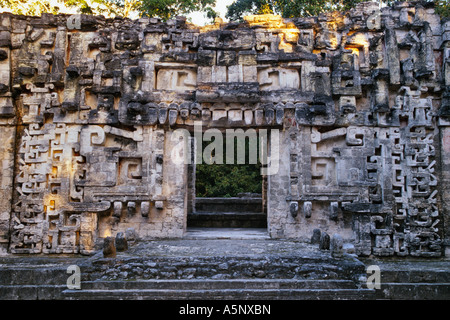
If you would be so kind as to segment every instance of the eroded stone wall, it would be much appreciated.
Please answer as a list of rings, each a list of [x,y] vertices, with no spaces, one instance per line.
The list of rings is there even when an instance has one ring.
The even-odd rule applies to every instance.
[[[187,165],[171,161],[171,153],[178,141],[171,136],[176,128],[192,131],[195,121],[201,121],[203,128],[231,128],[279,130],[280,143],[278,171],[267,177],[268,230],[271,237],[309,239],[316,228],[352,241],[359,255],[440,256],[449,242],[449,206],[450,112],[448,100],[450,45],[450,23],[440,19],[429,4],[404,3],[380,10],[376,3],[364,3],[344,14],[336,13],[307,18],[285,19],[270,15],[246,17],[246,22],[197,27],[180,18],[163,23],[156,19],[127,20],[88,16],[44,15],[38,18],[0,14],[0,115],[1,147],[0,247],[4,253],[91,253],[98,239],[132,228],[139,238],[182,237],[185,230],[189,194]]]

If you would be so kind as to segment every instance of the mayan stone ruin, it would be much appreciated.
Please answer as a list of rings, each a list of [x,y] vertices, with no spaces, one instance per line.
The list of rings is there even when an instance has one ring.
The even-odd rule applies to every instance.
[[[92,254],[104,238],[133,230],[137,239],[183,238],[187,228],[188,215],[195,209],[195,182],[193,164],[173,161],[173,149],[184,139],[174,136],[178,129],[188,133],[188,144],[195,147],[195,123],[201,123],[203,130],[241,129],[278,135],[278,169],[264,176],[263,206],[267,216],[267,231],[271,239],[296,239],[310,241],[315,229],[340,236],[332,243],[340,248],[343,242],[353,244],[357,255],[435,257],[450,255],[450,22],[440,18],[431,6],[421,3],[400,3],[380,10],[377,3],[366,2],[345,13],[322,14],[317,17],[286,19],[273,15],[247,16],[244,23],[224,23],[219,20],[213,25],[198,27],[180,17],[166,22],[153,18],[134,20],[82,15],[46,15],[30,17],[4,13],[0,15],[0,219],[0,251],[2,255],[29,254]]]

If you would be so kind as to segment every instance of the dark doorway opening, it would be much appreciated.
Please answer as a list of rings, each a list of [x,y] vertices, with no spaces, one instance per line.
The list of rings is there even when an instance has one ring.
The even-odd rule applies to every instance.
[[[211,164],[205,163],[189,165],[188,172],[190,180],[188,184],[190,189],[188,193],[188,207],[187,228],[267,228],[266,191],[266,178],[261,175],[261,161],[252,161],[250,155],[255,149],[250,147],[251,143],[255,143],[249,138],[245,138],[245,163],[242,163],[242,157],[238,161],[238,143],[244,143],[232,137],[234,146],[234,161],[229,160],[224,149],[222,163],[215,163]],[[212,142],[207,141],[202,143],[202,154]],[[217,158],[216,150],[212,150],[211,156]],[[224,138],[223,145],[229,144],[228,138]]]

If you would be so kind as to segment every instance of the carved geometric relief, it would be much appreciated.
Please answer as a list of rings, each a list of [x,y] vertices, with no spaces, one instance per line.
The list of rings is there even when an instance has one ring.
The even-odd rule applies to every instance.
[[[15,127],[9,126],[0,126],[0,134],[2,138],[2,143],[0,146],[0,159],[1,157],[0,166],[0,252],[6,251],[9,241],[9,232],[12,202],[12,195],[14,172],[14,151]]]
[[[300,79],[299,70],[294,68],[293,69],[281,68],[264,68],[258,70],[258,81],[260,85],[261,90],[268,90],[291,89],[300,89]]]
[[[79,153],[79,126],[69,127],[63,124],[48,124],[42,126],[31,124],[24,129],[19,150],[19,171],[16,177],[16,193],[13,207],[14,213],[12,224],[11,251],[17,253],[69,253],[88,252],[93,249],[93,243],[80,246],[80,232],[83,227],[83,239],[91,236],[95,229],[86,230],[83,218],[84,214],[77,210],[77,203],[83,195],[82,187],[74,187],[75,174],[78,170],[77,158],[72,156]]]
[[[332,185],[336,185],[336,179],[335,177],[336,173],[335,162],[333,158],[313,158],[311,161],[311,167],[312,185],[314,186],[318,185],[326,187]]]
[[[228,66],[203,66],[198,68],[198,83],[226,83],[249,82],[257,82],[256,66],[252,65],[230,65]]]
[[[156,90],[172,90],[177,91],[194,90],[196,86],[197,80],[197,75],[195,70],[186,69],[164,68],[157,69],[156,84]]]
[[[373,16],[374,6],[364,4],[345,14],[322,15],[317,18],[286,19],[271,15],[246,17],[244,24],[220,24],[200,29],[181,18],[165,22],[145,18],[140,20],[91,18],[79,23],[79,29],[67,28],[67,21],[75,21],[64,15],[41,18],[3,15],[0,36],[0,125],[5,144],[0,153],[6,155],[0,160],[2,198],[13,198],[9,209],[7,200],[0,202],[0,240],[15,253],[39,253],[88,252],[93,249],[96,236],[110,235],[132,225],[144,236],[183,234],[184,228],[184,167],[173,165],[170,158],[170,134],[178,128],[191,129],[195,121],[222,128],[236,127],[280,129],[282,139],[283,165],[268,187],[271,221],[275,236],[299,238],[315,223],[325,228],[352,233],[357,254],[438,256],[447,240],[443,235],[443,213],[447,212],[440,197],[445,197],[445,156],[449,149],[441,134],[448,125],[449,45],[450,35],[447,21],[441,24],[431,8],[423,9],[420,4],[407,3],[386,9],[382,16]]]
[[[142,180],[142,159],[138,158],[119,158],[119,167],[118,184],[126,184],[133,183],[134,180]]]

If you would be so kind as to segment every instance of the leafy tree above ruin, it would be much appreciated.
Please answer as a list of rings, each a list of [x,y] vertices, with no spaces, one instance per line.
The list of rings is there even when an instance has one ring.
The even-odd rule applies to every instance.
[[[108,18],[113,18],[117,16],[136,18],[144,16],[160,18],[164,21],[180,15],[187,15],[193,12],[203,12],[211,21],[219,14],[213,10],[216,0],[0,0],[0,10],[10,12],[14,14],[38,16],[44,13],[61,14],[59,13],[74,14],[79,13],[93,15],[103,15]],[[278,14],[285,18],[316,16],[320,13],[334,11],[345,11],[355,7],[357,3],[363,2],[366,0],[341,0],[337,1],[323,0],[236,0],[229,7],[225,17],[233,21],[242,21],[245,15],[260,14]],[[424,0],[423,3],[434,5],[438,14],[444,17],[450,17],[450,0]],[[396,2],[391,0],[379,1],[381,6],[392,6]]]
[[[56,14],[61,13],[74,14],[78,13],[94,15],[103,15],[108,18],[113,18],[117,16],[136,18],[144,16],[149,17],[157,17],[163,20],[167,20],[177,16],[184,15],[197,11],[206,13],[208,18],[213,18],[217,15],[212,8],[215,4],[215,0],[79,0],[0,0],[0,9],[16,14],[40,16],[43,13],[49,13]]]
[[[245,15],[252,14],[278,14],[285,18],[289,18],[305,16],[315,16],[322,12],[333,11],[337,10],[340,11],[347,10],[353,7],[358,3],[364,0],[342,0],[337,2],[326,0],[245,0],[238,0],[228,7],[228,11],[226,17],[231,20],[241,20]]]
[[[310,16],[316,16],[321,13],[333,11],[346,11],[354,7],[359,3],[367,0],[341,0],[337,1],[321,0],[237,0],[228,7],[226,17],[233,21],[242,21],[244,16],[258,14],[278,14],[285,18],[303,17]],[[448,0],[427,0],[423,1],[425,5],[434,5],[438,14],[446,17],[450,16],[450,4]],[[383,1],[379,0],[380,6],[393,6],[396,2],[391,0]]]

